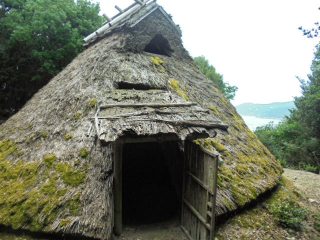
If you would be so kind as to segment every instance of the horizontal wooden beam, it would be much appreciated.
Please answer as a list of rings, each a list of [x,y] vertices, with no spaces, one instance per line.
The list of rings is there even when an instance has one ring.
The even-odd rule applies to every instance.
[[[189,111],[167,111],[156,109],[151,109],[153,110],[143,111],[138,111],[121,114],[114,115],[100,116],[97,118],[102,119],[110,119],[110,120],[114,119],[118,119],[124,117],[137,116],[149,114],[153,113],[160,114],[166,114],[171,115],[187,113],[194,112],[202,112],[206,113],[207,111],[208,110],[201,109],[197,109]]]
[[[167,120],[155,118],[151,119],[151,118],[149,119],[134,119],[134,121],[151,121],[162,122],[174,125],[183,125],[187,126],[194,127],[210,128],[220,129],[226,131],[228,128],[228,126],[217,122],[212,123],[204,121],[194,120],[195,121],[189,120]]]
[[[193,106],[198,104],[191,102],[187,102],[189,103],[131,103],[133,104],[127,103],[122,103],[108,104],[100,106],[100,109],[103,109],[115,107],[130,107],[134,108],[145,107],[176,107]]]

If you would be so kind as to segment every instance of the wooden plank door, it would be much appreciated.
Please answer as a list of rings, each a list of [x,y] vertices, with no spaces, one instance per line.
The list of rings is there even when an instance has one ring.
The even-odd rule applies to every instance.
[[[199,146],[188,140],[185,144],[185,157],[183,179],[182,207],[181,220],[181,225],[182,229],[190,240],[214,240],[215,210],[216,189],[218,157],[206,151]]]

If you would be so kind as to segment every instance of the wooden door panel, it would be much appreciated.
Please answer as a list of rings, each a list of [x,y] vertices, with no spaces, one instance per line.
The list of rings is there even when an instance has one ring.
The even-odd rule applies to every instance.
[[[182,209],[181,223],[183,231],[184,231],[190,240],[214,240],[214,219],[215,201],[217,164],[217,156],[211,154],[205,151],[199,146],[191,142],[185,142],[185,161],[184,165]]]

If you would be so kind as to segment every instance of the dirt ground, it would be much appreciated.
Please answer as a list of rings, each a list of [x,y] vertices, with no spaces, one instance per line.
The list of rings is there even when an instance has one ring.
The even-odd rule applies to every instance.
[[[315,206],[320,206],[320,174],[316,174],[304,171],[295,170],[289,169],[284,169],[284,173],[283,175],[292,181],[293,181],[294,185],[307,197],[309,202]]]
[[[173,219],[173,220],[166,222],[154,224],[139,226],[126,226],[122,235],[118,238],[115,239],[120,240],[187,240],[180,228],[178,219]]]

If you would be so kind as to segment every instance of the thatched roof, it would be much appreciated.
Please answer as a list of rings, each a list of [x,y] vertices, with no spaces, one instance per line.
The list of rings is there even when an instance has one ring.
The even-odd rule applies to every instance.
[[[96,112],[97,128],[99,139],[107,143],[116,141],[119,138],[129,133],[137,136],[159,135],[166,134],[175,135],[179,139],[183,141],[187,139],[192,139],[202,137],[215,137],[216,133],[215,129],[227,129],[227,126],[224,125],[207,110],[203,109],[195,103],[190,103],[186,102],[178,96],[169,91],[161,90],[145,90],[141,91],[133,90],[115,90],[106,101],[108,104],[100,106]],[[121,103],[118,102],[120,97]]]
[[[0,223],[14,228],[34,231],[70,233],[99,238],[106,239],[112,234],[112,159],[112,144],[107,144],[129,131],[139,135],[171,133],[181,139],[191,138],[193,134],[204,137],[218,136],[197,142],[208,149],[220,152],[225,163],[220,167],[218,180],[217,213],[223,214],[241,207],[255,199],[261,194],[275,186],[282,171],[276,160],[247,127],[235,109],[213,84],[202,75],[182,45],[178,29],[158,7],[142,19],[138,10],[130,19],[141,19],[137,24],[122,24],[106,33],[75,58],[70,64],[44,87],[16,114],[0,126]],[[170,57],[144,52],[145,47],[155,38],[160,36],[170,44]],[[163,108],[155,108],[146,104],[164,104]],[[97,106],[106,106],[97,113]],[[132,106],[139,103],[145,106]],[[224,131],[228,125],[228,132]]]

